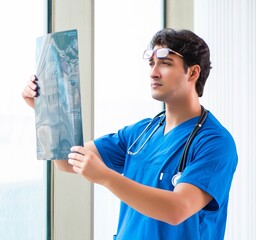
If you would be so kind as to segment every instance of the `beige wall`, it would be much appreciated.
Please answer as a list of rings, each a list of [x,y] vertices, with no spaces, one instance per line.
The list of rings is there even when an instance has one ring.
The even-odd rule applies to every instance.
[[[77,175],[61,172],[53,168],[53,204],[52,240],[88,240],[93,239],[93,194],[92,186],[89,182]],[[84,140],[92,139],[93,131],[93,65],[92,67],[93,58],[93,1],[85,0],[53,0],[52,17],[52,32],[74,29],[77,29],[78,33],[80,74],[81,95],[82,99],[83,125]]]
[[[167,25],[167,27],[170,27],[176,29],[188,29],[193,30],[194,18],[194,0],[167,0],[166,6],[167,10],[167,15],[166,13],[167,21],[166,19]]]

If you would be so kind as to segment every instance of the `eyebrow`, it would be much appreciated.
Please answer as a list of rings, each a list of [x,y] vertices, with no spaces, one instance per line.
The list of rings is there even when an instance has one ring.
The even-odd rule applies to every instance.
[[[161,59],[166,59],[172,61],[176,61],[172,58],[166,57],[164,58],[158,58]]]
[[[163,60],[169,60],[173,62],[176,61],[172,58],[166,57],[162,58],[158,58],[156,59]],[[153,57],[149,59],[149,61],[153,61]]]

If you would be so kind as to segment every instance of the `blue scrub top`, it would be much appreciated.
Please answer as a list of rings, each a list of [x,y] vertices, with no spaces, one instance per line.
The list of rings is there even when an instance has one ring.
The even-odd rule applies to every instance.
[[[238,158],[235,143],[231,135],[209,111],[206,121],[197,134],[190,147],[187,158],[187,164],[182,176],[178,182],[190,183],[196,186],[211,195],[213,199],[205,208],[195,214],[179,225],[175,226],[151,218],[143,215],[122,202],[121,204],[118,228],[117,233],[114,239],[121,240],[184,240],[223,240],[225,231],[229,193],[233,176],[237,165]],[[152,119],[145,119],[135,124],[125,127],[114,134],[108,134],[94,141],[97,148],[103,160],[108,167],[139,183],[153,187],[173,191],[174,188],[171,182],[172,177],[177,173],[178,167],[183,150],[190,133],[193,129],[200,117],[195,117],[179,125],[166,134],[164,134],[164,125],[159,127],[139,153],[135,155],[131,155],[127,154],[127,150]],[[141,146],[157,124],[160,119],[154,119],[152,125],[131,150],[134,152]]]

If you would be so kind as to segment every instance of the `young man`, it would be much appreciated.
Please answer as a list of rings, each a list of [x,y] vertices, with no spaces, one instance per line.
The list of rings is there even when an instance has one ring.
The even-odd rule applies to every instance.
[[[165,103],[165,113],[153,119],[144,119],[133,125],[125,127],[114,134],[107,135],[93,141],[88,142],[83,146],[73,146],[68,161],[61,160],[55,161],[56,168],[66,171],[77,173],[94,183],[100,184],[107,188],[122,201],[118,229],[114,239],[121,240],[222,240],[224,237],[226,222],[229,193],[233,176],[237,165],[237,155],[235,143],[231,135],[210,112],[205,110],[200,104],[199,99],[202,95],[205,83],[210,71],[210,55],[208,46],[203,40],[192,32],[187,30],[176,31],[172,29],[164,29],[155,34],[151,42],[151,48],[144,52],[144,59],[149,60],[152,98]],[[36,95],[37,88],[34,76],[23,92],[23,97],[28,104],[33,107],[33,99]],[[187,149],[183,157],[183,149]]]

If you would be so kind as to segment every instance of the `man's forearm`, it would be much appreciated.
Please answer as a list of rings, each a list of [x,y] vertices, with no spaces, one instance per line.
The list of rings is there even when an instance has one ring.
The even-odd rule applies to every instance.
[[[55,166],[58,170],[59,170],[72,173],[76,173],[73,170],[73,169],[72,165],[69,164],[67,160],[55,160],[53,161]]]

